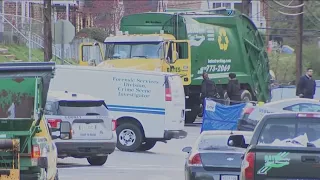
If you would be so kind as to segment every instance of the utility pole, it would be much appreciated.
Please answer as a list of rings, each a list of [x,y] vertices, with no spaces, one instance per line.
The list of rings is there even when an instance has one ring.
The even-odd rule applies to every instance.
[[[249,16],[250,12],[251,2],[251,0],[242,0],[242,13],[248,16]]]
[[[51,21],[52,18],[51,13],[51,0],[43,0],[44,8],[43,7],[44,27],[44,61],[48,62],[49,61],[52,59],[52,38]]]
[[[297,36],[296,53],[296,84],[297,84],[302,74],[302,58],[303,40],[303,6],[302,6],[297,9],[299,9],[298,12],[300,13],[302,13],[297,16],[297,19],[298,23],[297,28]],[[297,0],[299,3],[299,5],[304,3],[304,0]]]
[[[266,37],[265,42],[267,47],[269,48],[269,42],[270,38],[269,33],[269,17],[270,19],[269,14],[269,7],[265,2],[264,5],[265,6],[267,7],[263,7],[265,11],[266,26],[266,35],[265,39]]]

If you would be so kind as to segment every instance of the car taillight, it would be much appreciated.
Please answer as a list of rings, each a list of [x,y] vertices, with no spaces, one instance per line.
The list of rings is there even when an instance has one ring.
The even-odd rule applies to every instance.
[[[305,117],[309,118],[316,117],[320,117],[320,114],[304,113],[299,113],[298,112],[297,117]]]
[[[251,152],[250,152],[245,155],[244,163],[243,161],[244,165],[244,175],[246,180],[253,180],[254,178],[254,169],[255,157],[255,153]]]
[[[34,158],[39,158],[41,156],[41,152],[40,147],[39,145],[33,145],[32,148],[32,152],[31,157]]]
[[[190,156],[189,163],[190,165],[197,166],[202,166],[202,161],[199,153],[196,154],[191,157]]]
[[[172,101],[171,88],[166,88],[165,91],[165,101]]]
[[[117,127],[117,121],[116,120],[112,120],[112,131],[115,131]]]
[[[249,107],[244,109],[244,114],[251,114],[254,109],[255,108]]]
[[[60,123],[63,121],[60,119],[49,119],[47,120],[48,122],[51,126],[51,128],[60,128]]]

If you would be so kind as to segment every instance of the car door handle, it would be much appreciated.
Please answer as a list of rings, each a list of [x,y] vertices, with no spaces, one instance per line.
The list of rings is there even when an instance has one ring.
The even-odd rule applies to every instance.
[[[319,163],[319,157],[317,156],[302,156],[301,159],[302,162],[313,163]]]

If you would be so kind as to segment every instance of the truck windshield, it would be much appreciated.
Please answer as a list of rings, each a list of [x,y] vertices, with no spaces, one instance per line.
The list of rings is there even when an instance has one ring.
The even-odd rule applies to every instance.
[[[162,43],[160,42],[135,42],[133,43],[114,43],[110,44],[108,43],[106,47],[106,60],[111,59],[133,59],[138,58],[155,59],[164,58],[164,51],[162,47]]]
[[[290,147],[294,146],[299,147],[305,147],[309,146],[316,147],[320,147],[320,118],[297,118],[293,119],[281,118],[276,119],[269,119],[267,123],[264,127],[258,139],[258,145],[279,146],[286,146]]]

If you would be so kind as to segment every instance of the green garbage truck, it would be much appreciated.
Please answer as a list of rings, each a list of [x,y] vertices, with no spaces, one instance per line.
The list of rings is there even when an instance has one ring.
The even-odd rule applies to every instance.
[[[105,39],[106,48],[103,62],[96,63],[88,62],[88,58],[80,58],[80,65],[85,65],[96,64],[97,66],[121,68],[128,68],[152,71],[174,72],[180,74],[184,84],[186,99],[186,123],[193,123],[200,111],[200,101],[199,97],[201,92],[202,73],[207,72],[209,76],[218,86],[221,97],[227,100],[226,86],[228,82],[228,74],[232,72],[236,74],[238,79],[241,84],[241,97],[243,101],[261,101],[265,102],[270,99],[269,70],[268,57],[264,47],[264,42],[262,36],[252,21],[247,16],[235,11],[224,9],[200,12],[150,12],[125,16],[121,20],[120,32]],[[80,53],[84,54],[85,46],[81,45]],[[92,46],[99,46],[99,43],[93,43]]]
[[[48,125],[43,117],[43,110],[46,103],[46,99],[50,81],[54,74],[55,63],[0,63],[0,117],[0,180],[54,180],[58,179],[57,159],[57,149],[51,137],[51,133]],[[62,123],[61,126],[64,130],[60,133],[71,133],[71,123]]]

